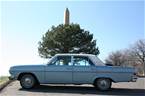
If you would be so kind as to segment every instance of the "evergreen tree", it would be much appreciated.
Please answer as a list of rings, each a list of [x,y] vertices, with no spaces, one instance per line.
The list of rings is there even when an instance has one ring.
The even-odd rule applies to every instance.
[[[58,27],[52,26],[51,30],[48,30],[42,38],[42,41],[39,42],[39,48],[38,46],[39,55],[44,58],[48,58],[58,53],[86,53],[91,54],[98,55],[99,53],[98,47],[96,47],[96,40],[93,40],[93,34],[90,34],[89,31],[85,31],[85,30],[80,28],[79,24],[73,24],[67,25],[61,24],[57,26]]]

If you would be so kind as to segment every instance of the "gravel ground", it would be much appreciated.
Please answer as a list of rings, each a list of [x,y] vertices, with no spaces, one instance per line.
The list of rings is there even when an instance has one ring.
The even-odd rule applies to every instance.
[[[47,85],[41,85],[35,88],[30,90],[26,90],[22,89],[18,81],[15,81],[11,83],[5,88],[0,92],[0,96],[80,96],[84,95],[89,96],[121,96],[144,96],[145,94],[145,78],[139,78],[137,82],[133,82],[119,83],[113,83],[112,88],[111,90],[103,92],[101,92],[95,89],[93,86],[89,85]]]

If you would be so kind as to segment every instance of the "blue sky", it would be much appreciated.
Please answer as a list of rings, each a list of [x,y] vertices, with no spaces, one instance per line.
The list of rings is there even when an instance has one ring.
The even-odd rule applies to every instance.
[[[94,39],[97,39],[97,46],[99,47],[100,53],[99,57],[102,61],[107,57],[110,52],[126,48],[139,39],[145,38],[144,31],[144,0],[114,1],[115,0],[109,1],[104,0],[102,1],[96,0],[90,1],[85,1],[24,1],[1,1],[0,10],[1,14],[0,21],[1,19],[0,28],[0,41],[1,39],[0,46],[0,50],[1,54],[0,65],[2,66],[0,69],[0,75],[8,74],[8,70],[10,66],[14,65],[23,64],[30,64],[41,63],[46,60],[40,58],[37,49],[38,45],[38,41],[40,41],[43,34],[54,25],[56,26],[63,23],[64,13],[65,8],[68,7],[70,12],[70,23],[78,23],[83,28],[90,31],[90,33],[94,34]]]

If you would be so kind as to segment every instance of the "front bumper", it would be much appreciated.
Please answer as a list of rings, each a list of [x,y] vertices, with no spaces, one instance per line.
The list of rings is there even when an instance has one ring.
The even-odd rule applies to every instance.
[[[15,79],[14,76],[9,76],[9,80],[14,80]]]
[[[9,76],[9,80],[17,80],[17,75],[10,74],[12,75]]]

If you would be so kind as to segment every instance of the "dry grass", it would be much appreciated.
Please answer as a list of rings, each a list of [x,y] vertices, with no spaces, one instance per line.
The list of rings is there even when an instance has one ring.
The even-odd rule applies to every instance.
[[[8,81],[9,80],[8,76],[1,76],[0,79],[0,85]]]

